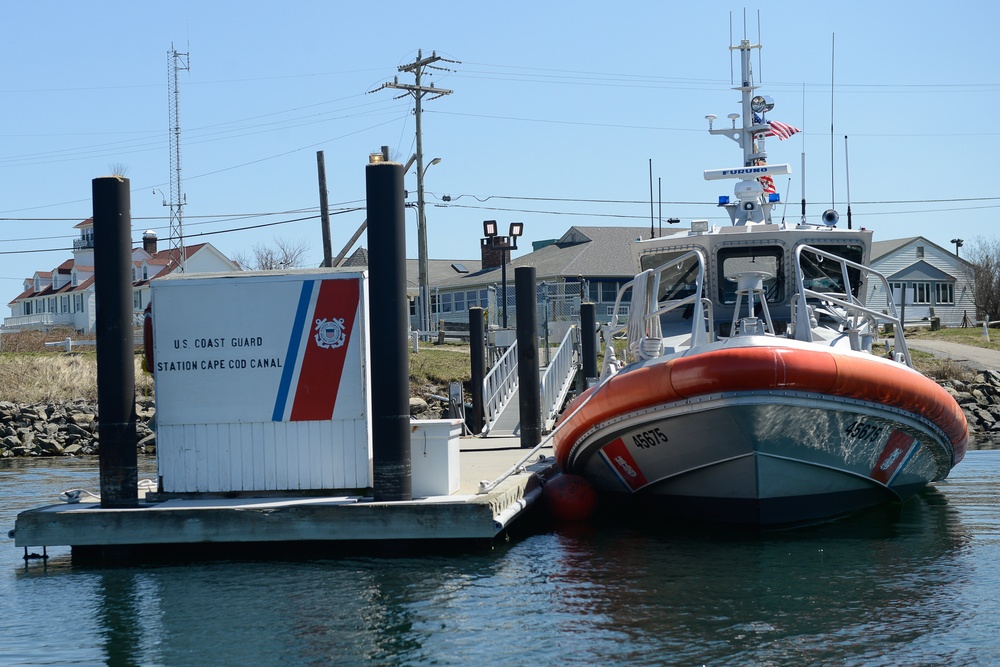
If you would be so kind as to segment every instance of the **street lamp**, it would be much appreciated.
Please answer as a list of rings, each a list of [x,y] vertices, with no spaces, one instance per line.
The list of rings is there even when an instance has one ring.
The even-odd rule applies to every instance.
[[[959,248],[965,244],[963,239],[956,238],[951,240],[951,243],[955,245],[955,252],[957,258],[959,255]]]
[[[431,165],[438,164],[443,160],[439,157],[435,157],[419,174],[418,187],[418,268],[419,293],[421,304],[421,329],[425,331],[430,328],[429,266],[427,240],[427,232],[425,210],[425,204],[423,188],[423,179]]]
[[[503,328],[506,329],[508,324],[507,311],[507,279],[506,266],[508,262],[510,250],[517,250],[517,238],[523,234],[523,223],[517,222],[510,223],[508,236],[498,236],[498,226],[496,220],[485,220],[483,224],[484,235],[490,248],[502,250],[501,272],[502,284],[502,320]]]

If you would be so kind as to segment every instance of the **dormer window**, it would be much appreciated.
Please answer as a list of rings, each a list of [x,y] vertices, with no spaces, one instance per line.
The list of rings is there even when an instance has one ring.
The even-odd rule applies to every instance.
[[[143,262],[142,267],[142,279],[144,280],[148,280],[149,278],[149,267],[147,263]]]
[[[71,283],[73,287],[77,287],[79,283],[78,276],[76,269],[74,268],[71,273]]]

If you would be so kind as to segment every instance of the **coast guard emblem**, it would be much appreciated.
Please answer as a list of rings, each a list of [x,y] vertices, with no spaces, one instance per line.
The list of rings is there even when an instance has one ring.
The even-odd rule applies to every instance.
[[[319,347],[326,349],[337,348],[342,346],[346,341],[344,334],[344,318],[336,318],[330,319],[324,318],[316,320],[314,330],[315,328],[314,340]]]

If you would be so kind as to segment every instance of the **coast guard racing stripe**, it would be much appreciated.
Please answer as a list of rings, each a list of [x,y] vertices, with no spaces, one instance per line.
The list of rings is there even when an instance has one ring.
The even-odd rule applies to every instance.
[[[601,456],[618,477],[630,490],[635,491],[648,484],[646,479],[635,460],[627,448],[622,438],[618,438],[603,447],[600,451]]]
[[[358,280],[343,279],[306,282],[303,284],[274,411],[273,421],[314,421],[332,419],[351,336],[355,327],[360,295]]]
[[[895,429],[890,436],[884,448],[870,474],[870,478],[888,486],[905,466],[917,449],[918,444],[912,436]]]

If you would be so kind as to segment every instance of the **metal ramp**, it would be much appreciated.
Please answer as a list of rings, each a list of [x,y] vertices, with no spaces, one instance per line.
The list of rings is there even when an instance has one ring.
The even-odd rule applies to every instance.
[[[486,416],[484,429],[481,435],[511,436],[520,434],[519,401],[516,342],[505,353],[484,379],[483,388]],[[540,370],[540,383],[542,426],[546,431],[551,430],[573,384],[579,365],[579,355],[576,348],[577,330],[574,326],[568,330],[556,351],[552,354],[548,365]]]
[[[503,437],[520,436],[519,394],[519,390],[516,386],[502,407],[492,427],[487,433],[491,436]]]

